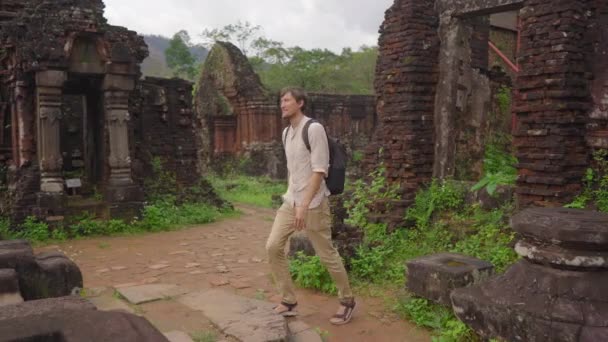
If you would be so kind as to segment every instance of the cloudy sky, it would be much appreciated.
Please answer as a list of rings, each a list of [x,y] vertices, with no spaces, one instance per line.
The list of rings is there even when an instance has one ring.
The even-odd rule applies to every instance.
[[[378,29],[383,20],[385,10],[391,6],[393,0],[221,0],[105,0],[106,8],[106,16],[111,24],[124,26],[144,34],[156,34],[171,36],[181,29],[186,29],[195,41],[204,29],[220,28],[228,24],[235,23],[239,20],[262,26],[266,37],[284,42],[289,46],[297,45],[306,48],[327,48],[339,53],[343,47],[357,48],[362,45],[377,45]]]

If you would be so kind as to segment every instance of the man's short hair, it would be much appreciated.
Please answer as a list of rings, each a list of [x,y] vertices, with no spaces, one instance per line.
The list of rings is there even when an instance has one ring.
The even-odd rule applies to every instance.
[[[308,95],[305,90],[299,87],[297,87],[289,86],[284,88],[280,91],[279,104],[281,99],[287,94],[291,94],[297,102],[303,102],[302,110],[305,110],[307,105],[308,99]]]

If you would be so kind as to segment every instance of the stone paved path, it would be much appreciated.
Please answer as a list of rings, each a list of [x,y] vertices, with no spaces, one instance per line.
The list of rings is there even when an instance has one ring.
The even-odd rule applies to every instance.
[[[134,236],[87,239],[67,242],[59,245],[40,247],[38,251],[60,250],[73,259],[82,270],[87,294],[98,297],[97,301],[111,308],[124,307],[124,300],[118,300],[114,290],[143,285],[166,284],[175,285],[183,292],[194,293],[215,288],[254,299],[274,302],[278,301],[267,263],[264,247],[274,215],[272,210],[240,206],[240,210],[244,213],[240,218],[230,219],[207,225],[193,227],[177,231]],[[398,319],[386,311],[382,301],[374,298],[359,298],[360,305],[351,324],[339,327],[332,326],[327,320],[337,308],[336,299],[312,291],[298,290],[300,320],[322,332],[328,342],[340,341],[409,342],[430,341],[428,333]],[[204,333],[216,330],[209,319],[200,311],[194,311],[169,293],[161,300],[135,305],[127,305],[132,311],[145,316],[163,332],[182,331],[188,333]]]

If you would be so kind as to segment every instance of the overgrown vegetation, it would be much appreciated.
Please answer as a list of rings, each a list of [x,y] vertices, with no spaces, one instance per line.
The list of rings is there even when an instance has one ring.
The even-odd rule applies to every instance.
[[[484,174],[481,180],[473,186],[472,190],[475,191],[485,188],[490,195],[494,194],[498,186],[503,185],[514,185],[517,179],[517,168],[516,170],[517,159],[505,148],[505,144],[495,142],[486,145],[484,159]]]
[[[267,177],[253,177],[233,173],[223,177],[216,175],[209,176],[208,179],[221,197],[231,202],[248,204],[268,208],[273,207],[273,196],[282,195],[286,190],[286,182],[282,180],[281,181],[273,180]]]
[[[427,188],[420,190],[416,197],[415,202],[405,214],[407,226],[388,233],[386,224],[371,224],[367,219],[371,204],[380,200],[387,202],[396,198],[396,189],[388,185],[385,178],[385,171],[382,167],[370,174],[370,183],[355,182],[353,192],[346,204],[350,218],[348,222],[363,229],[365,238],[356,255],[350,262],[351,267],[350,274],[354,284],[367,285],[372,284],[388,288],[400,288],[405,282],[405,262],[416,257],[442,252],[453,252],[465,254],[492,262],[498,272],[502,272],[518,258],[511,246],[514,236],[508,224],[507,218],[512,210],[511,205],[489,211],[481,208],[477,205],[466,204],[465,199],[467,188],[460,183],[452,181],[433,181]],[[449,311],[422,300],[409,297],[393,304],[394,309],[420,325],[434,330],[435,340],[445,342],[474,341],[472,332]],[[291,271],[298,285],[324,291],[331,289],[331,281],[316,258],[300,256],[291,263]]]
[[[204,224],[214,222],[222,218],[234,216],[235,212],[229,209],[219,209],[206,204],[194,203],[184,204],[179,206],[169,202],[158,202],[144,207],[143,216],[139,219],[128,223],[118,219],[108,220],[96,219],[93,215],[86,214],[73,218],[62,227],[50,229],[46,223],[39,221],[33,217],[28,217],[24,223],[16,230],[10,230],[9,220],[3,219],[0,223],[0,239],[25,239],[35,242],[45,242],[49,240],[62,241],[68,239],[96,236],[108,236],[120,234],[131,234],[167,231],[189,225]]]
[[[602,212],[608,212],[608,150],[604,149],[599,149],[593,153],[593,166],[587,169],[583,181],[583,190],[580,195],[576,197],[572,203],[565,206],[569,208],[586,209],[586,208],[595,209]]]
[[[331,278],[330,274],[322,264],[319,257],[317,256],[308,257],[301,252],[299,252],[289,265],[291,273],[294,274],[294,282],[300,287],[318,290],[325,293],[333,294],[337,294],[337,289]]]
[[[209,331],[200,331],[202,332],[197,332],[193,334],[191,336],[194,342],[215,342],[218,340],[218,336],[215,332]]]
[[[189,225],[204,224],[216,221],[222,218],[233,216],[237,213],[229,206],[219,206],[215,203],[204,201],[210,190],[203,179],[200,186],[182,189],[178,186],[175,175],[163,169],[161,161],[155,157],[152,162],[153,174],[145,183],[147,202],[140,217],[130,222],[116,219],[108,220],[99,219],[88,213],[69,218],[61,227],[51,227],[33,217],[28,217],[22,225],[15,230],[11,230],[9,220],[0,218],[0,239],[25,239],[35,242],[45,242],[49,240],[62,240],[94,236],[106,236],[120,234],[130,234],[166,231]]]
[[[481,340],[471,329],[455,317],[451,310],[421,298],[414,298],[405,296],[398,299],[392,308],[403,318],[407,319],[419,326],[429,329],[434,332],[433,342],[476,342]]]

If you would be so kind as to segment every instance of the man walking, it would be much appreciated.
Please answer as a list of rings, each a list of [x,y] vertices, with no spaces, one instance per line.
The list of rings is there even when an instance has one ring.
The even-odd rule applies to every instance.
[[[283,132],[283,138],[287,160],[288,178],[288,189],[283,198],[283,203],[278,211],[266,246],[272,271],[280,289],[282,301],[275,309],[276,313],[286,316],[295,316],[297,303],[294,288],[285,254],[285,247],[289,237],[296,231],[305,231],[321,261],[328,270],[338,289],[340,304],[338,311],[329,321],[334,324],[339,325],[349,323],[356,305],[342,260],[331,239],[331,217],[328,197],[330,193],[325,183],[329,167],[329,148],[327,136],[323,126],[315,122],[309,125],[308,132],[310,151],[302,138],[303,129],[310,118],[304,115],[307,98],[306,93],[300,88],[290,87],[282,90],[280,106],[283,118],[289,120],[290,124]]]

